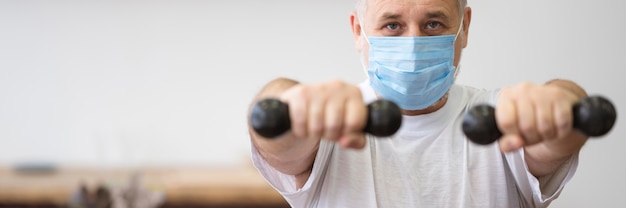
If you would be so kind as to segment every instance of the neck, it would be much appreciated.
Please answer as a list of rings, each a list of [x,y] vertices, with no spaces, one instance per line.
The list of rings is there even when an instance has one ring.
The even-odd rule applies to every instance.
[[[411,116],[415,116],[419,115],[428,114],[436,111],[440,109],[444,106],[448,99],[448,94],[446,93],[443,97],[434,104],[424,109],[416,110],[404,110],[403,108],[402,112],[404,115]]]

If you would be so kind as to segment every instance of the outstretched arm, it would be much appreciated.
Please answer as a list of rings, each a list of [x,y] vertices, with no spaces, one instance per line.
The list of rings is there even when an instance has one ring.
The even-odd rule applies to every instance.
[[[270,165],[282,173],[296,176],[297,189],[302,187],[309,177],[321,138],[334,141],[343,147],[352,148],[361,148],[365,146],[365,136],[361,129],[365,128],[367,111],[359,88],[355,85],[337,80],[313,84],[302,84],[286,78],[278,78],[267,84],[255,97],[252,104],[262,99],[271,97],[280,99],[288,105],[291,123],[291,130],[278,138],[270,139],[261,137],[248,125],[252,143],[256,148],[263,159]]]
[[[503,90],[496,111],[496,116],[498,124],[504,135],[500,141],[500,147],[505,152],[512,151],[524,147],[526,161],[531,173],[537,177],[548,175],[555,172],[564,162],[574,154],[580,151],[589,138],[573,128],[573,122],[572,105],[588,95],[586,91],[573,81],[556,79],[541,85],[537,85],[529,83],[523,83]]]
[[[260,155],[273,167],[279,171],[286,174],[299,176],[305,174],[311,169],[317,148],[318,142],[311,140],[299,140],[295,138],[294,134],[289,133],[284,135],[278,139],[270,139],[264,138],[253,131],[250,125],[248,125],[249,132],[252,144],[258,150]],[[290,88],[299,84],[298,82],[290,79],[282,78],[278,78],[268,83],[254,98],[251,106],[262,99],[271,97],[274,98],[279,96]]]

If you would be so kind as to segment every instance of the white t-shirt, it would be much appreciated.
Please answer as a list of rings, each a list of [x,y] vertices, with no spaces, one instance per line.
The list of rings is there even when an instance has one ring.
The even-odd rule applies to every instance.
[[[444,107],[437,111],[429,114],[416,116],[404,116],[401,128],[396,134],[389,138],[376,138],[368,135],[366,147],[360,150],[342,148],[334,143],[322,140],[319,147],[310,177],[301,189],[297,189],[295,177],[281,173],[265,162],[253,146],[251,150],[253,163],[266,180],[294,207],[317,207],[334,208],[353,207],[364,208],[371,207],[398,208],[419,207],[434,208],[443,207],[476,208],[531,207],[547,207],[560,193],[564,186],[574,174],[578,163],[578,154],[573,155],[555,174],[537,179],[530,173],[524,159],[523,150],[502,154],[497,143],[486,145],[478,145],[469,141],[461,131],[461,122],[466,110],[473,104],[485,102],[495,104],[499,91],[488,91],[465,86],[453,85],[449,93],[449,99]],[[366,102],[374,101],[376,97],[372,88],[365,82],[360,85],[362,93]]]

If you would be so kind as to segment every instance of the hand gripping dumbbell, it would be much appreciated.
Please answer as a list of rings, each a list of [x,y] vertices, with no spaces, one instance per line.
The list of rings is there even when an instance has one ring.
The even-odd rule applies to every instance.
[[[617,114],[614,105],[607,99],[601,96],[590,96],[581,100],[573,105],[573,128],[590,137],[599,137],[604,135],[611,130],[615,122]],[[486,104],[480,104],[473,107],[468,111],[463,119],[462,130],[468,139],[478,144],[490,144],[499,139],[502,135],[496,124],[494,107]]]
[[[251,110],[250,119],[250,124],[254,131],[263,137],[270,139],[276,138],[290,130],[291,126],[291,121],[289,113],[288,105],[278,99],[272,98],[266,98],[255,103]],[[402,119],[402,114],[400,108],[393,102],[381,99],[368,104],[367,109],[368,113],[366,125],[363,132],[379,137],[385,137],[393,135],[397,131],[401,125]]]

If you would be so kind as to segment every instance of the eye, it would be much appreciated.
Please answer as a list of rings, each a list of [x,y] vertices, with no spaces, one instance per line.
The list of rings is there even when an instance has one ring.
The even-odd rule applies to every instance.
[[[391,24],[387,24],[386,27],[388,29],[392,31],[396,31],[396,30],[400,29],[400,24],[396,23],[389,23]]]
[[[441,26],[441,23],[439,22],[432,21],[434,22],[428,22],[426,25],[427,29],[434,30]]]

